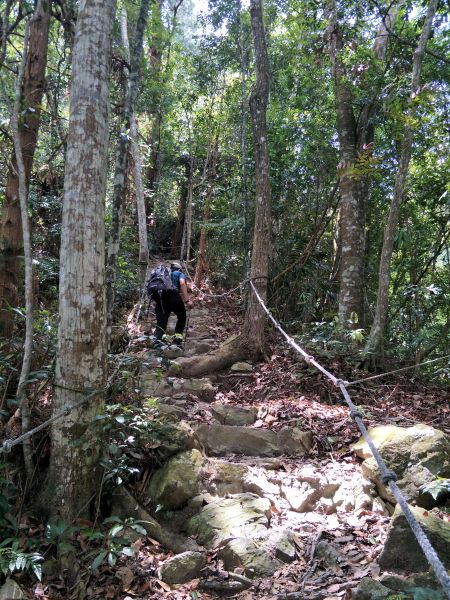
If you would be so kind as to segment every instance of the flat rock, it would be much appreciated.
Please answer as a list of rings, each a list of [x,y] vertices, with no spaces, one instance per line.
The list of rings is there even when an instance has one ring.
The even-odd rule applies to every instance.
[[[213,415],[221,424],[228,425],[234,425],[239,426],[252,424],[256,421],[258,410],[256,407],[245,407],[223,404],[219,402],[211,403],[211,410]]]
[[[160,397],[164,397],[171,396],[173,392],[172,386],[168,383],[166,379],[159,374],[151,373],[143,373],[141,376],[141,391],[145,396]]]
[[[227,494],[235,494],[244,492],[244,482],[249,474],[249,466],[223,461],[208,459],[201,471],[202,486],[207,492],[217,496],[223,496]]]
[[[172,359],[177,358],[183,356],[184,352],[183,348],[177,345],[171,345],[169,346],[163,350],[163,355],[167,358]]]
[[[308,432],[303,432],[297,429],[289,429],[277,432],[266,429],[255,429],[247,427],[202,424],[196,428],[196,433],[200,441],[210,455],[221,456],[228,454],[237,454],[251,456],[278,456],[284,454],[295,456],[304,456],[312,446],[312,434]]]
[[[189,451],[183,452],[172,458],[160,469],[155,472],[150,482],[149,491],[149,495],[155,505],[160,505],[164,510],[173,509],[177,509],[199,493],[199,475],[204,462],[202,454],[198,450],[194,449]]]
[[[158,577],[167,584],[178,584],[185,583],[199,576],[201,570],[206,566],[206,559],[204,554],[199,552],[189,552],[189,551],[177,555],[163,562],[158,570]]]
[[[19,585],[11,578],[7,578],[5,582],[0,589],[0,600],[22,600],[26,599],[26,596]]]
[[[446,478],[450,476],[450,436],[428,425],[418,424],[409,428],[404,428],[393,426],[379,426],[369,429],[369,434],[383,457],[388,467],[394,471],[398,477],[397,484],[409,501],[415,500],[420,503],[420,493],[419,488],[424,484],[432,482],[438,477]],[[366,444],[361,438],[353,447],[357,455],[365,459],[362,468],[364,475],[375,483],[381,497],[393,504],[396,504],[388,488],[382,484],[379,478],[379,469]]]
[[[210,549],[214,549],[231,538],[257,538],[266,534],[269,525],[270,503],[268,499],[260,498],[253,494],[245,493],[226,498],[218,498],[202,508],[198,514],[187,521],[187,530],[190,535],[196,535],[199,542]]]
[[[380,568],[385,571],[418,573],[428,570],[429,564],[424,555],[399,506],[397,505],[389,527],[385,544],[379,559]],[[446,568],[450,570],[450,524],[420,508],[409,506],[412,512],[423,529],[440,558]]]
[[[291,486],[281,485],[281,494],[287,501],[294,512],[308,512],[313,510],[315,504],[320,498],[320,494],[318,490],[306,482],[303,482],[296,486]]]

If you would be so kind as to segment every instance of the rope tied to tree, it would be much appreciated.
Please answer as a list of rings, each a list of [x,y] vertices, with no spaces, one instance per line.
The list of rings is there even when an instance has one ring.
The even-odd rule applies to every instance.
[[[380,478],[383,484],[387,485],[398,503],[427,560],[433,569],[440,584],[450,600],[450,578],[445,567],[424,532],[421,526],[410,509],[405,497],[396,483],[397,477],[396,473],[388,468],[377,448],[374,444],[362,419],[362,415],[352,400],[346,388],[352,384],[336,377],[313,358],[287,334],[266,306],[251,280],[250,285],[263,310],[274,325],[281,333],[288,343],[308,362],[313,365],[327,377],[333,384],[339,388],[350,410],[349,416],[355,421],[377,464],[381,474]]]

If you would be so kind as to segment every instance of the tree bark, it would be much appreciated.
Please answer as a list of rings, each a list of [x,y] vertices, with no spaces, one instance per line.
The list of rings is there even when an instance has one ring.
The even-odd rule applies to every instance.
[[[51,8],[51,0],[38,3],[36,16],[30,24],[30,37],[22,91],[25,114],[19,126],[19,132],[25,172],[26,194],[28,190],[32,167],[38,136],[42,100],[45,84],[45,74],[47,61],[48,37]],[[19,197],[19,180],[15,153],[13,153],[8,172],[0,225],[0,337],[11,338],[13,330],[13,314],[9,307],[16,307],[19,301],[18,286],[23,252],[23,238]]]
[[[415,115],[413,100],[420,91],[420,83],[421,71],[427,43],[430,34],[435,13],[437,8],[438,0],[431,0],[428,6],[427,13],[419,42],[413,57],[412,79],[408,110],[405,118],[404,133],[392,200],[384,231],[383,244],[380,258],[378,284],[377,300],[374,319],[364,351],[365,355],[375,358],[383,355],[384,335],[387,322],[390,278],[390,267],[394,246],[394,241],[399,219],[401,203],[403,199],[407,175],[412,152],[413,138],[413,128],[411,124]]]
[[[217,173],[218,143],[218,133],[215,140],[213,143],[213,147],[210,158],[210,163],[207,188],[205,193],[203,213],[203,224],[201,227],[200,235],[196,268],[194,278],[194,283],[198,288],[201,284],[203,274],[207,269],[206,253],[207,243],[207,225],[209,220],[212,194],[215,183]]]
[[[143,38],[148,16],[149,6],[149,0],[141,0],[141,6],[136,28],[130,60],[130,68],[123,117],[123,129],[120,135],[117,152],[114,179],[112,206],[112,221],[108,248],[106,274],[106,296],[108,339],[113,319],[113,314],[117,273],[117,258],[119,253],[122,217],[125,195],[128,153],[130,145],[130,138],[126,132],[130,129],[133,107],[138,89],[138,81],[143,49]]]
[[[133,111],[131,111],[130,120],[131,153],[133,158],[133,167],[135,184],[138,219],[139,243],[139,264],[147,266],[149,257],[147,231],[146,214],[143,183],[142,178],[142,163],[138,140],[138,125]],[[127,60],[130,61],[130,53],[128,35],[127,17],[126,10],[123,9],[121,17],[121,31],[122,41],[126,54]],[[145,273],[145,269],[142,269]]]
[[[29,41],[30,23],[27,22],[25,28],[23,54],[17,77],[14,105],[11,117],[11,125],[17,168],[17,173],[19,184],[19,194],[25,265],[25,307],[26,319],[24,351],[20,376],[16,395],[16,399],[21,412],[22,428],[23,433],[30,429],[30,410],[26,390],[31,363],[33,336],[33,274],[31,248],[31,240],[28,213],[28,200],[26,176],[20,137],[19,120],[23,81]],[[30,437],[23,444],[23,450],[26,475],[30,478],[33,472],[33,463]],[[39,6],[38,5],[34,18],[38,17]]]
[[[339,217],[339,239],[340,243],[339,264],[339,288],[338,311],[340,325],[345,328],[356,328],[364,324],[363,301],[365,246],[366,202],[369,180],[367,176],[360,176],[351,172],[361,153],[371,151],[374,137],[373,120],[378,110],[378,88],[371,99],[365,103],[357,119],[354,114],[352,89],[347,77],[346,69],[342,57],[344,46],[342,33],[338,24],[336,2],[333,0],[331,5],[330,44],[333,72],[338,133],[340,153],[340,163],[338,167],[341,176],[339,185],[341,198]],[[384,60],[388,41],[388,28],[395,19],[398,8],[393,4],[379,30],[373,46],[373,52],[379,61]]]
[[[106,379],[105,258],[104,204],[106,185],[108,142],[109,82],[112,32],[115,4],[115,0],[86,0],[80,4],[73,53],[73,66],[61,237],[59,311],[60,322],[58,336],[53,414],[71,407],[92,389],[104,389]],[[98,487],[98,461],[100,450],[98,433],[93,430],[92,421],[102,404],[104,396],[101,392],[88,403],[71,411],[63,420],[59,419],[52,425],[52,448],[47,489],[48,505],[53,518],[61,518],[70,521],[77,516],[88,513],[90,502]]]
[[[251,0],[250,9],[255,56],[256,81],[250,97],[250,105],[255,161],[255,182],[256,202],[250,275],[256,288],[264,301],[266,300],[269,268],[269,262],[272,246],[271,215],[271,198],[266,116],[269,98],[270,76],[270,68],[264,29],[262,0]],[[264,332],[266,316],[254,293],[250,293],[243,326],[242,342],[251,356],[259,356],[264,351],[265,339]]]
[[[171,250],[172,256],[178,256],[181,254],[181,250],[184,227],[184,223],[187,203],[188,189],[188,183],[191,177],[191,160],[189,156],[182,156],[181,161],[185,168],[185,175],[180,186],[180,195],[177,216],[177,220],[171,242]]]

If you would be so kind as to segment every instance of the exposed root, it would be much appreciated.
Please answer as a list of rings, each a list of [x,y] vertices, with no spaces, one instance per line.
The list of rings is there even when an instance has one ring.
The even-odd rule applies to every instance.
[[[177,554],[186,551],[202,551],[202,548],[198,546],[194,540],[180,536],[166,529],[162,526],[143,508],[138,503],[132,495],[124,488],[120,487],[114,496],[113,501],[113,513],[125,519],[131,517],[138,519],[146,530],[147,534],[158,541],[167,549]]]
[[[179,376],[188,378],[193,377],[201,377],[227,368],[236,362],[249,357],[249,352],[241,337],[242,336],[233,336],[215,350],[203,355],[186,358],[181,358],[176,361],[176,364],[172,365],[169,371],[169,376]]]

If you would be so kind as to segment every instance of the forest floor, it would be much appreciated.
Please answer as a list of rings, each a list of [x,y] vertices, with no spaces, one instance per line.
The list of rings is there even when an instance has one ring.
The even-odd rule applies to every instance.
[[[241,376],[231,376],[228,372],[219,374],[214,383],[216,400],[230,405],[258,407],[258,418],[253,427],[275,431],[289,424],[297,424],[313,433],[313,447],[306,456],[298,459],[279,457],[279,469],[287,475],[308,464],[320,471],[331,471],[339,480],[349,480],[360,471],[360,464],[350,447],[360,436],[336,388],[294,354],[272,330],[269,335],[271,353],[267,360],[255,365],[252,372]],[[259,599],[276,600],[292,598],[335,600],[351,598],[351,592],[364,576],[377,576],[379,571],[376,562],[384,543],[389,517],[377,512],[361,509],[357,511],[328,514],[309,512],[300,535],[295,536],[297,552],[296,560],[282,567],[271,577],[256,580],[252,587],[236,594],[242,600]],[[113,567],[104,563],[92,570],[92,558],[80,561],[77,582],[83,582],[69,589],[67,579],[60,574],[46,577],[43,583],[35,583],[27,588],[27,598],[40,598],[44,600],[74,599],[149,600],[164,598],[168,600],[206,600],[224,597],[219,593],[202,589],[204,580],[227,577],[222,562],[214,551],[210,553],[202,577],[186,584],[171,586],[158,579],[157,570],[160,564],[172,555],[153,539],[141,536],[133,545],[135,557],[121,556]],[[386,424],[408,427],[416,423],[425,423],[450,434],[448,388],[406,375],[395,375],[352,387],[352,399],[362,412],[367,426]],[[239,331],[241,315],[237,296],[217,301],[204,297],[200,305],[208,308],[211,316],[208,334],[220,341]],[[359,379],[366,375],[337,358],[324,364],[333,374],[346,379]],[[320,540],[331,541],[339,547],[342,559],[335,563],[315,558],[315,549]],[[134,338],[131,348],[134,357],[146,351],[145,333],[150,325],[142,320],[132,333]],[[192,420],[209,420],[202,411],[193,411]],[[286,516],[281,511],[271,517],[281,523]],[[78,543],[87,547],[88,541],[79,536]],[[119,402],[130,403],[130,398],[123,397]]]

